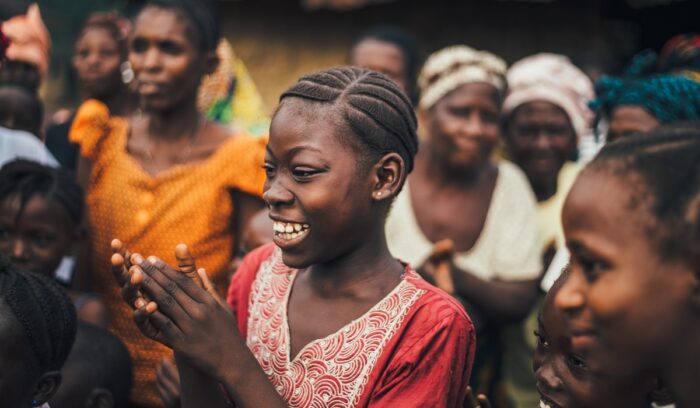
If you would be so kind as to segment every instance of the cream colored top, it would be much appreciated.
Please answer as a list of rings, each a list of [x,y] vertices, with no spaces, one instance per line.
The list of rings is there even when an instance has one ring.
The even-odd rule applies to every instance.
[[[557,191],[553,196],[546,200],[538,203],[537,215],[541,241],[541,249],[543,253],[550,245],[554,244],[555,248],[559,248],[563,247],[565,243],[561,221],[561,214],[564,202],[572,186],[582,167],[579,163],[567,162],[562,167],[558,175],[558,180]]]
[[[454,262],[456,266],[486,280],[496,279],[510,281],[536,279],[542,271],[539,235],[537,221],[536,199],[524,174],[513,164],[504,160],[498,164],[499,172],[483,228],[473,247],[468,251],[455,254]],[[420,229],[413,210],[410,197],[410,183],[407,182],[403,190],[397,198],[387,220],[386,231],[389,248],[393,255],[417,269],[428,259],[432,251],[433,243],[428,240]]]

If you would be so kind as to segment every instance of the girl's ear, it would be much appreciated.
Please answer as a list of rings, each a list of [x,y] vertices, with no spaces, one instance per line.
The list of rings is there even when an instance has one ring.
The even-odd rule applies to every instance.
[[[398,194],[404,182],[406,175],[406,167],[403,159],[398,153],[388,153],[381,158],[373,167],[372,171],[373,177],[372,200],[379,202],[390,199]]]
[[[47,402],[57,391],[61,382],[61,375],[59,371],[50,371],[43,374],[39,380],[32,395],[32,400],[35,402],[34,406],[40,406]]]

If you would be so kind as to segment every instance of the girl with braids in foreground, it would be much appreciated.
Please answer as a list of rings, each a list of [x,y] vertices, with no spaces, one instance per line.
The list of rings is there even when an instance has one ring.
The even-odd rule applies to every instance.
[[[127,303],[135,308],[134,318],[145,335],[173,348],[181,377],[182,407],[227,407],[221,384],[237,407],[461,407],[472,364],[475,342],[472,322],[457,302],[419,277],[410,267],[393,258],[387,247],[384,224],[389,208],[411,170],[417,148],[416,123],[411,104],[403,92],[384,75],[346,66],[305,76],[283,94],[272,123],[265,161],[267,176],[264,195],[274,224],[274,242],[248,254],[228,289],[228,305],[219,300],[203,270],[195,270],[194,261],[182,246],[177,248],[179,272],[153,256],[128,255],[119,242],[115,242],[112,262]]]
[[[678,127],[661,128],[648,134],[624,139],[606,145],[575,182],[564,206],[562,218],[567,245],[571,253],[571,270],[555,298],[555,305],[566,314],[572,351],[586,359],[589,370],[600,378],[625,378],[651,373],[657,375],[668,387],[678,408],[697,407],[700,400],[700,272],[700,130],[696,127]]]
[[[0,392],[3,407],[12,408],[38,407],[44,405],[59,387],[61,380],[60,370],[72,347],[76,332],[76,316],[74,307],[58,284],[37,274],[29,272],[21,272],[0,258]]]

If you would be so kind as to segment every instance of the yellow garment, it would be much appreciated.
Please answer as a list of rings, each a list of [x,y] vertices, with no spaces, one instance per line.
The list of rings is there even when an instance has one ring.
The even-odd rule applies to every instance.
[[[234,240],[232,222],[233,208],[230,191],[236,190],[260,196],[265,178],[263,167],[265,139],[234,135],[206,160],[196,163],[179,165],[155,176],[148,175],[127,151],[128,122],[121,118],[110,118],[107,108],[99,102],[92,100],[84,103],[79,110],[70,133],[71,141],[80,145],[81,154],[91,160],[93,165],[86,197],[90,229],[92,289],[102,296],[109,310],[110,328],[129,348],[134,364],[134,386],[131,395],[133,402],[145,407],[161,407],[162,403],[155,388],[156,368],[170,351],[165,347],[144,337],[133,322],[132,313],[120,296],[120,289],[115,283],[110,271],[111,239],[120,238],[130,250],[146,255],[156,255],[169,264],[175,264],[174,249],[177,244],[183,242],[188,244],[201,267],[205,268],[214,281],[225,285],[225,270],[233,256]]]
[[[236,57],[233,49],[227,39],[222,39],[217,48],[217,55],[220,61],[216,71],[204,79],[199,89],[198,106],[201,112],[205,112],[210,119],[243,130],[252,135],[259,135],[266,134],[269,127],[270,120],[266,113],[265,106],[256,86],[246,68],[242,60]]]
[[[553,244],[555,248],[561,248],[564,244],[564,236],[561,221],[561,213],[565,199],[568,194],[571,187],[582,168],[580,164],[573,162],[566,162],[562,167],[558,176],[557,192],[553,196],[546,200],[538,203],[537,218],[540,233],[542,254]]]

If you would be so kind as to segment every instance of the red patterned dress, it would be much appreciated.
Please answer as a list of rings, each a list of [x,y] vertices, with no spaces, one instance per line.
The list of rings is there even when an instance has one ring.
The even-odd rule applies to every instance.
[[[288,299],[297,271],[283,264],[280,250],[271,244],[250,253],[235,275],[228,291],[228,301],[238,321],[239,329],[267,376],[290,407],[458,407],[462,405],[474,357],[475,335],[471,321],[461,306],[446,294],[430,285],[408,268],[404,278],[390,293],[370,310],[335,333],[307,344],[294,359],[290,360],[290,343],[287,310]]]

